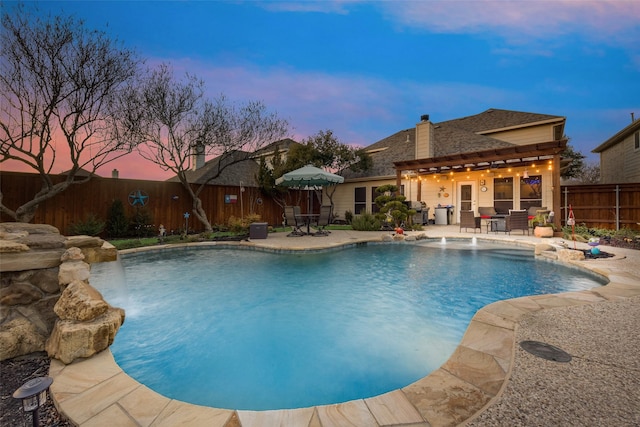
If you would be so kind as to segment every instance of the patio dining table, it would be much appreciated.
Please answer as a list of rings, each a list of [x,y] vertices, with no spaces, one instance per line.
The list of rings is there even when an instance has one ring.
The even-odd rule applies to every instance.
[[[500,232],[498,231],[506,232],[506,219],[508,215],[504,214],[499,214],[493,215],[487,220],[487,235],[490,229],[493,232]]]
[[[313,220],[318,218],[320,216],[317,214],[298,214],[297,217],[299,217],[306,226],[307,230],[306,231],[306,235],[313,235],[316,233],[311,233],[310,230],[310,224],[315,221]]]

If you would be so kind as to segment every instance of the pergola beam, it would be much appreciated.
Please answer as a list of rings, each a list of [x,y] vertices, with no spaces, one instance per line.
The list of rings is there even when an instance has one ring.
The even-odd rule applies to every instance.
[[[444,168],[448,171],[455,170],[475,170],[486,169],[496,162],[513,167],[524,166],[533,161],[548,160],[562,152],[566,149],[567,139],[557,141],[487,150],[422,159],[394,162],[397,174],[408,170],[417,171],[418,175],[438,173]]]

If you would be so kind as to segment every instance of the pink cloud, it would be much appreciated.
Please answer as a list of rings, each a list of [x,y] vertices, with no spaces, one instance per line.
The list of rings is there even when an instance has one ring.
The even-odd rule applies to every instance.
[[[381,7],[390,19],[398,21],[401,25],[444,33],[477,33],[496,32],[513,41],[540,39],[544,40],[561,36],[570,33],[583,34],[586,38],[603,41],[612,44],[622,43],[629,47],[636,43],[638,32],[638,21],[640,17],[640,2],[612,0],[586,1],[444,1],[402,2],[400,6],[395,3],[380,3]]]

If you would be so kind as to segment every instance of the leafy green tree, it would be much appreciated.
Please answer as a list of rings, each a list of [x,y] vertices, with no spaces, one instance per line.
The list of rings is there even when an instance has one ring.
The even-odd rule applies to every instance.
[[[276,203],[282,207],[286,206],[286,195],[288,194],[288,190],[280,186],[276,186],[275,182],[276,176],[281,176],[285,166],[278,146],[277,145],[271,158],[271,167],[269,167],[264,156],[260,158],[259,169],[256,176],[256,179],[260,193],[273,199]]]
[[[586,156],[579,152],[575,150],[572,146],[568,144],[565,150],[562,154],[562,159],[568,159],[570,162],[568,166],[562,169],[561,173],[561,177],[566,179],[573,178],[577,178],[578,176],[585,166],[584,160]]]
[[[348,168],[365,171],[372,166],[372,161],[368,155],[363,149],[351,146],[340,142],[331,130],[321,131],[316,134],[309,137],[300,144],[291,147],[289,151],[284,169],[281,174],[273,174],[276,178],[287,172],[304,166],[309,164],[338,174]],[[333,196],[336,190],[336,185],[325,189],[326,193],[331,205],[333,206]]]

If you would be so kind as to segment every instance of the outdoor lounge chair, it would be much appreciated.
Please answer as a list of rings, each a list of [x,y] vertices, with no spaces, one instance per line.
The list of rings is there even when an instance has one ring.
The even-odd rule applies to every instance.
[[[477,229],[481,229],[481,216],[475,216],[475,212],[471,210],[466,211],[461,209],[460,214],[460,233],[463,228],[467,229],[469,228],[473,228],[475,233]]]
[[[509,214],[505,220],[505,231],[509,233],[514,230],[522,230],[524,235],[525,230],[529,236],[529,225],[528,214],[527,210],[511,210]]]
[[[318,236],[324,236],[328,235],[331,231],[326,230],[326,226],[328,226],[331,222],[332,207],[330,205],[324,206],[324,205],[320,207],[320,213],[318,218],[317,225],[318,231],[313,235]]]
[[[296,207],[299,214],[299,206],[285,206],[284,208],[286,224],[293,229],[287,236],[290,237],[296,237],[304,235],[304,232],[300,228],[301,223],[298,219],[298,217],[296,214]]]

